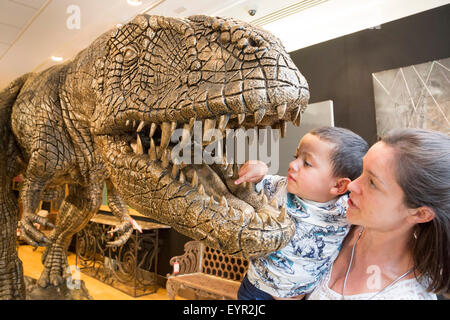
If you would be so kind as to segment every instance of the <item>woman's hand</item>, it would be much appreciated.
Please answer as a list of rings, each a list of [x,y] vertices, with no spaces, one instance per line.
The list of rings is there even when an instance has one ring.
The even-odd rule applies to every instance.
[[[239,178],[235,180],[234,184],[239,184],[243,182],[252,182],[257,183],[261,181],[263,177],[267,174],[268,170],[267,165],[263,162],[259,160],[249,160],[242,165],[238,172]]]

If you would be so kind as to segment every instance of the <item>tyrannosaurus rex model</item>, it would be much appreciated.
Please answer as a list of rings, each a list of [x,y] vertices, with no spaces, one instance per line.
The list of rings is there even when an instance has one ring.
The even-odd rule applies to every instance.
[[[72,236],[84,227],[101,206],[103,185],[107,184],[110,209],[120,221],[121,236],[113,245],[123,243],[130,234],[131,224],[127,209],[129,205],[145,215],[171,226],[181,233],[231,254],[255,257],[278,249],[286,244],[293,235],[294,226],[283,208],[255,193],[251,184],[235,186],[236,166],[225,163],[209,165],[177,163],[169,156],[175,143],[171,137],[175,129],[183,129],[179,144],[184,145],[190,140],[193,124],[200,120],[204,130],[213,128],[219,130],[271,126],[284,130],[288,120],[298,124],[309,97],[308,85],[278,39],[266,31],[237,20],[199,16],[177,19],[158,16],[139,15],[128,24],[102,35],[71,61],[36,74],[27,74],[16,80],[0,94],[0,299],[24,298],[23,270],[15,247],[18,207],[11,188],[11,178],[22,172],[25,185],[20,195],[23,205],[23,215],[19,224],[24,238],[32,245],[43,245],[47,247],[42,259],[45,268],[39,280],[40,286],[57,285],[63,280],[67,264],[66,251]],[[45,219],[35,214],[40,200],[67,183],[70,191],[62,203],[55,228],[48,238],[35,228],[35,223],[49,225]]]

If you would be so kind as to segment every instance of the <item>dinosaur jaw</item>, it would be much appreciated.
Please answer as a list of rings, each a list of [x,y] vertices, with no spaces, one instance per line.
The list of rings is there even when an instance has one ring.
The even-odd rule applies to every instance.
[[[159,125],[146,123],[134,124],[130,121],[129,125],[130,129],[122,134],[98,136],[102,146],[102,154],[110,173],[111,179],[125,201],[131,206],[143,214],[173,227],[180,232],[192,238],[206,241],[210,245],[230,253],[251,257],[258,256],[277,250],[287,244],[294,232],[294,225],[285,212],[285,208],[279,208],[276,202],[269,203],[265,195],[255,193],[253,184],[234,186],[233,182],[237,177],[237,165],[218,163],[212,165],[200,164],[176,164],[170,156],[176,144],[169,140],[175,129],[183,128],[186,135],[182,135],[180,144],[191,135],[192,124],[163,123]],[[257,115],[237,116],[224,115],[218,119],[203,119],[202,124],[204,129],[215,129],[220,131],[233,128],[254,126],[256,121],[273,125],[275,120],[269,115],[258,120]],[[276,123],[287,121],[290,116],[285,114]],[[199,144],[192,148],[203,148]]]
[[[259,89],[252,88],[243,93],[239,93],[226,95],[228,86],[220,84],[215,84],[207,86],[201,85],[197,88],[190,87],[179,103],[176,90],[167,90],[168,94],[157,100],[146,92],[142,95],[148,98],[140,98],[134,93],[125,96],[122,92],[109,91],[103,98],[91,119],[93,123],[93,135],[115,135],[135,130],[142,122],[146,125],[168,123],[176,122],[178,129],[191,120],[218,119],[223,116],[227,119],[226,128],[236,128],[243,127],[248,128],[256,126],[269,126],[282,129],[286,121],[299,122],[301,114],[304,110],[309,99],[309,90],[307,84],[301,84],[286,88],[281,92],[260,87]],[[206,96],[197,96],[196,91],[206,92]],[[271,98],[267,100],[268,95],[267,91],[271,93]],[[239,87],[233,84],[232,88]],[[215,95],[211,92],[220,92]]]

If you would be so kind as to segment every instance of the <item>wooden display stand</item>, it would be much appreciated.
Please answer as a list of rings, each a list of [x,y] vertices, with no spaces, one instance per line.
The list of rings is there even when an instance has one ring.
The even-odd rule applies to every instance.
[[[170,261],[170,265],[179,265],[179,272],[168,275],[166,286],[168,296],[172,299],[177,295],[188,299],[207,300],[233,300],[237,299],[237,292],[248,267],[248,262],[246,259],[225,254],[219,250],[211,248],[198,241],[189,241],[184,246],[185,252],[183,255],[173,257]]]

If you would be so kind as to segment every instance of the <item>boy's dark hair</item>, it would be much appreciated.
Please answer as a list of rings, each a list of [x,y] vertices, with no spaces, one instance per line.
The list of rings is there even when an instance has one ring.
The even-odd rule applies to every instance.
[[[367,152],[369,147],[367,142],[361,137],[355,133],[347,129],[338,127],[321,127],[311,130],[309,133],[318,137],[323,140],[333,143],[335,146],[330,154],[333,170],[333,176],[341,178],[348,178],[353,181],[361,175],[363,166],[363,158]]]

